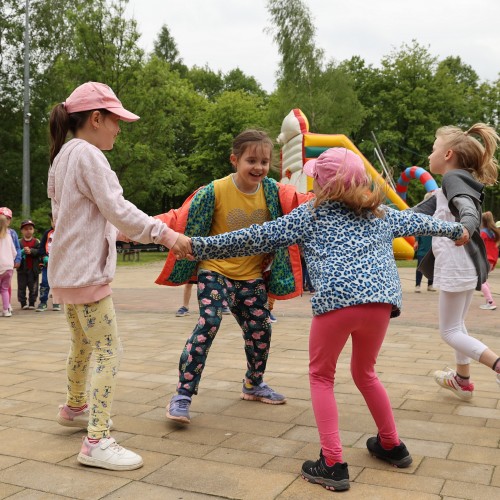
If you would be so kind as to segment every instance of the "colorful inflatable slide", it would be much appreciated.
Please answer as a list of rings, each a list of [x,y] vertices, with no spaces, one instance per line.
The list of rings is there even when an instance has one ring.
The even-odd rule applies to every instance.
[[[331,147],[344,147],[358,153],[363,160],[366,169],[373,181],[382,186],[386,191],[388,204],[401,210],[409,207],[398,194],[390,187],[379,173],[348,138],[341,134],[318,134],[309,132],[309,126],[307,118],[300,109],[293,109],[285,118],[282,123],[281,132],[277,140],[282,146],[281,153],[281,182],[295,185],[300,192],[307,192],[312,189],[312,179],[307,177],[302,171],[303,164],[309,159],[317,157],[324,151]],[[396,238],[393,243],[393,247],[395,258],[401,260],[412,259],[414,255],[413,238]]]

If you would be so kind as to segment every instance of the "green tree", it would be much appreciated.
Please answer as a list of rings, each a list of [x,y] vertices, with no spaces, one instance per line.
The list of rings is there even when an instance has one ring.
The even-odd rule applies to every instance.
[[[241,132],[248,128],[266,129],[267,123],[267,116],[264,97],[249,94],[242,90],[224,92],[214,102],[209,103],[205,112],[198,115],[195,124],[196,145],[188,171],[192,189],[213,180],[227,175],[232,172],[232,167],[229,161],[233,139]]]
[[[267,30],[273,37],[281,57],[280,65],[277,74],[278,87],[270,101],[270,121],[279,124],[292,108],[300,108],[308,118],[311,131],[327,133],[344,133],[349,134],[360,126],[363,115],[363,109],[357,98],[350,75],[332,61],[325,63],[323,51],[315,46],[315,30],[309,10],[302,0],[269,0],[267,4],[273,25]]]
[[[202,115],[206,106],[205,100],[196,93],[188,81],[181,78],[165,61],[153,57],[144,66],[138,75],[136,85],[127,93],[126,102],[130,104],[130,109],[141,117],[139,121],[129,124],[124,124],[116,148],[109,154],[110,160],[121,181],[125,195],[142,209],[149,213],[159,213],[177,205],[190,189],[190,168],[195,142],[194,136],[195,128],[194,122]]]

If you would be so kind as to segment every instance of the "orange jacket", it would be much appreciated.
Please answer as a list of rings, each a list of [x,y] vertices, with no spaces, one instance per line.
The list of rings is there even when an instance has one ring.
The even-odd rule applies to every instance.
[[[213,190],[213,183],[197,190],[188,197],[180,208],[171,210],[167,213],[156,216],[174,230],[190,236],[207,236],[210,229],[213,215],[213,202],[215,198]],[[279,299],[288,299],[302,294],[302,270],[299,249],[297,245],[293,245],[285,249],[280,249],[273,257],[270,272],[268,278],[268,288],[269,296]],[[288,213],[298,206],[314,197],[312,193],[305,194],[297,192],[294,186],[277,182],[269,178],[264,178],[263,184],[267,205],[273,220],[280,216]],[[196,279],[197,263],[185,260],[177,261],[174,254],[170,251],[162,271],[156,280],[157,285],[177,286]],[[280,282],[286,282],[286,287],[280,286]]]

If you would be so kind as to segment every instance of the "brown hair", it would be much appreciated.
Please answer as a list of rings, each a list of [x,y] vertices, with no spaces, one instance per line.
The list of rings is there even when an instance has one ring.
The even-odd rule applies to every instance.
[[[385,214],[380,206],[386,197],[386,192],[377,184],[372,182],[371,178],[367,175],[365,179],[358,181],[352,177],[349,182],[345,182],[343,173],[339,173],[325,185],[317,195],[313,206],[316,208],[326,201],[338,201],[343,203],[357,215],[365,215],[370,212],[377,217],[381,217]]]
[[[447,147],[454,152],[457,162],[457,166],[462,169],[469,171],[476,179],[486,185],[492,185],[496,183],[498,175],[498,163],[494,155],[498,145],[500,138],[494,128],[483,123],[477,123],[464,132],[460,128],[452,126],[447,126],[439,128],[436,133],[436,137],[442,137]],[[473,135],[477,136],[481,139],[482,143],[477,139]]]
[[[68,114],[63,103],[58,104],[52,109],[49,120],[50,140],[50,163],[52,163],[64,144],[69,132],[74,136],[79,129],[83,127],[86,121],[94,110],[85,111]],[[111,113],[104,109],[97,109],[104,116],[105,116]]]
[[[500,245],[500,228],[496,227],[494,218],[492,212],[488,211],[482,214],[481,226],[490,230],[494,233],[495,242],[497,243],[497,247],[499,243]]]
[[[263,131],[255,129],[247,129],[239,134],[233,141],[232,146],[232,153],[239,159],[249,147],[259,145],[262,147],[268,146],[270,149],[270,159],[272,161],[273,143],[267,133]]]

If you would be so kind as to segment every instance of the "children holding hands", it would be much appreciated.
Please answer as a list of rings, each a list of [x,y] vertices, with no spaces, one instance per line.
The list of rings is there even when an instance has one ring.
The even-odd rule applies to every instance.
[[[402,301],[401,286],[393,255],[392,240],[397,237],[413,235],[447,236],[461,245],[468,241],[468,231],[459,223],[442,221],[410,211],[397,211],[381,204],[386,195],[367,176],[362,160],[357,154],[344,148],[331,148],[304,165],[304,172],[314,179],[315,200],[302,205],[283,217],[233,232],[205,237],[192,237],[192,255],[199,260],[269,253],[297,244],[301,247],[316,293],[311,299],[313,317],[310,334],[309,349],[310,356],[309,373],[312,403],[320,436],[321,449],[318,461],[306,461],[302,467],[302,475],[306,480],[323,485],[327,489],[344,490],[349,488],[348,466],[343,460],[339,433],[337,408],[333,389],[337,360],[348,338],[352,338],[351,372],[355,383],[363,395],[379,432],[367,441],[367,448],[371,454],[398,467],[407,467],[413,462],[406,446],[399,439],[389,398],[375,371],[375,363],[391,317],[399,315]]]

